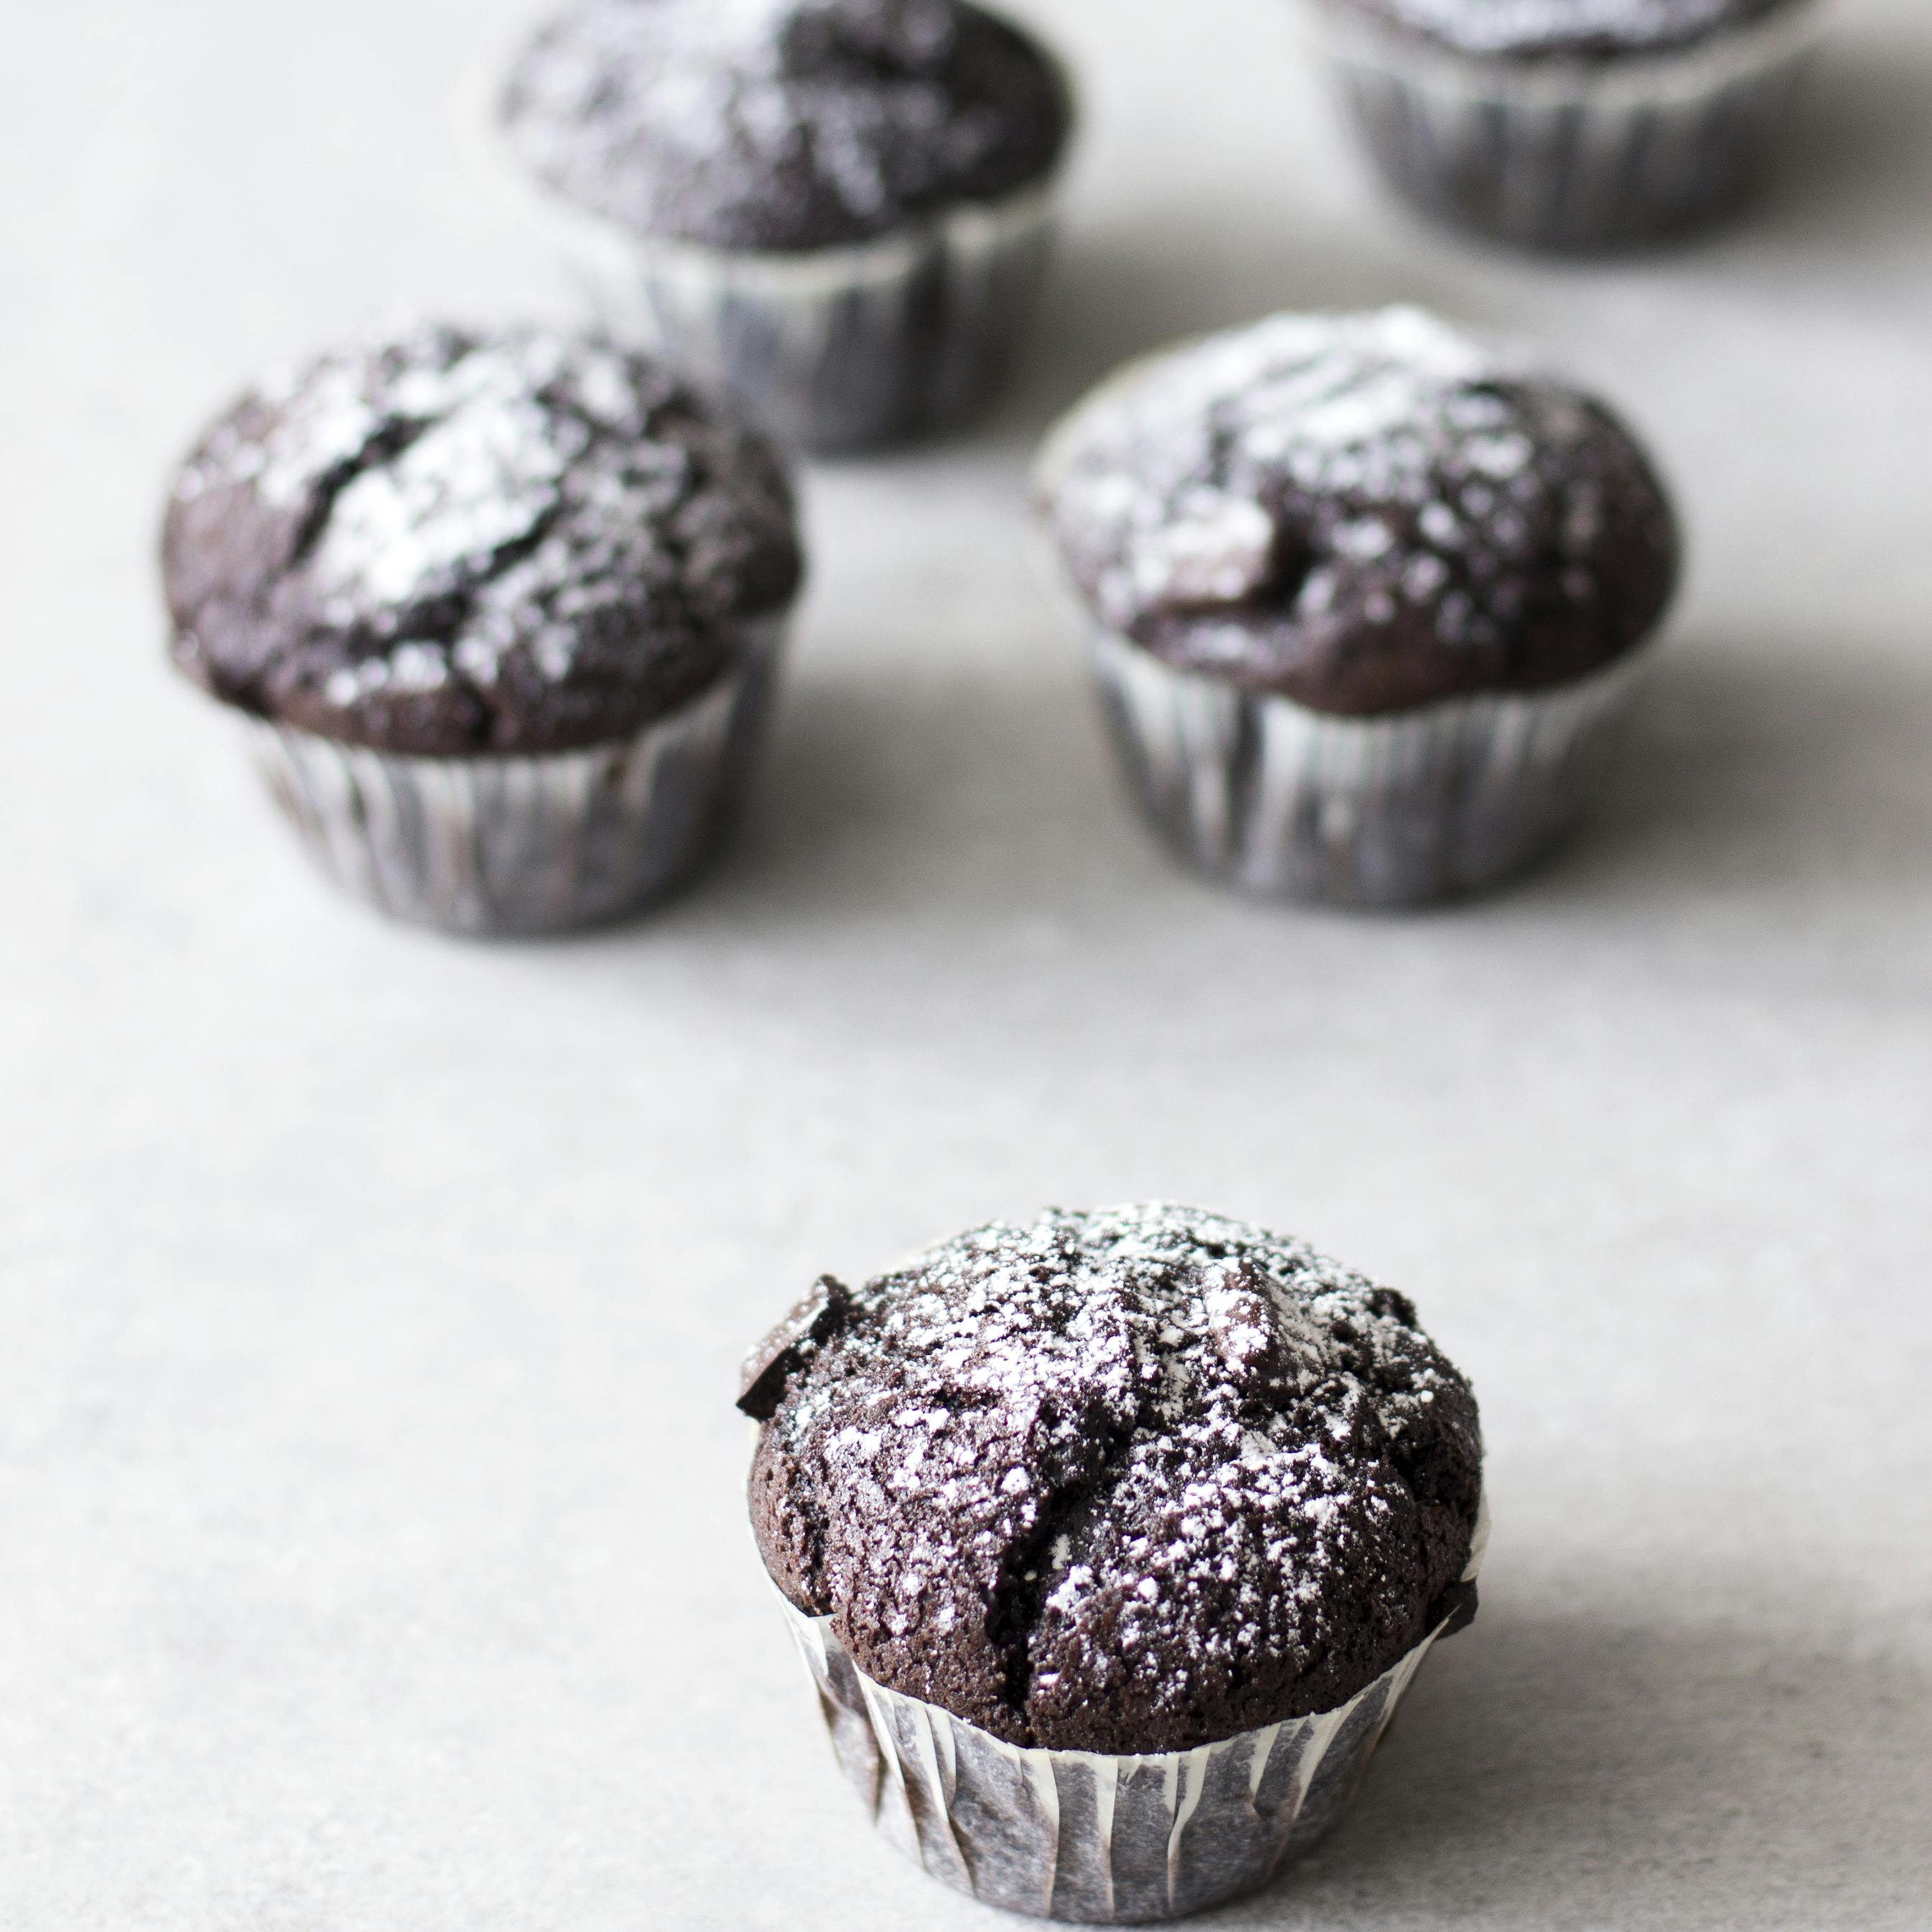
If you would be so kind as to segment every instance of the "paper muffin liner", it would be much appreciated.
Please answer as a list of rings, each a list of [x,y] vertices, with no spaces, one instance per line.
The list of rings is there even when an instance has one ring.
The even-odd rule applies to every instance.
[[[703,858],[742,790],[774,686],[785,624],[781,617],[746,627],[736,667],[694,700],[622,740],[575,751],[529,755],[428,757],[392,754],[337,741],[267,718],[248,721],[254,752],[272,795],[316,864],[342,888],[399,919],[472,935],[537,934],[596,924],[642,907],[678,885]]]
[[[1528,862],[1558,839],[1594,798],[1652,653],[1640,649],[1590,676],[1541,692],[1478,694],[1374,718],[1322,714],[1285,697],[1252,694],[1210,676],[1175,670],[1134,643],[1102,628],[1094,633],[1092,655],[1112,736],[1148,816],[1181,854],[1206,871],[1263,896],[1368,907],[1418,905],[1492,884]]]
[[[540,217],[590,292],[606,327],[616,338],[660,356],[699,384],[735,393],[773,434],[795,446],[825,453],[876,447],[961,422],[991,399],[1015,363],[1036,314],[1050,258],[1058,196],[1058,178],[996,202],[960,206],[904,232],[862,244],[789,254],[727,250],[641,236],[545,192],[536,195]]]
[[[1465,54],[1422,41],[1379,23],[1346,0],[1300,0],[1317,43],[1326,55],[1348,110],[1384,178],[1409,201],[1454,224],[1530,248],[1578,251],[1653,240],[1719,213],[1743,196],[1765,170],[1791,93],[1832,11],[1832,0],[1808,0],[1682,50],[1585,62]]]
[[[1335,1710],[1284,1721],[1191,1750],[1134,1756],[1023,1748],[1001,1740],[934,1706],[885,1688],[856,1668],[826,1618],[807,1616],[778,1598],[815,1688],[836,1758],[885,1837],[932,1876],[988,1904],[1037,1917],[1090,1924],[1134,1924],[1179,1917],[1260,1887],[1313,1844],[1344,1810],[1398,1704],[1432,1646],[1456,1620],[1453,1615],[1382,1676]],[[1486,1499],[1463,1581],[1473,1583],[1480,1569],[1489,1532]]]

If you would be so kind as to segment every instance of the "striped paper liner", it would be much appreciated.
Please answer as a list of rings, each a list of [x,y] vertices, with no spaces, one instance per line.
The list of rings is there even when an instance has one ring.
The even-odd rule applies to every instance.
[[[1153,822],[1182,854],[1206,871],[1262,896],[1367,907],[1419,905],[1493,884],[1531,862],[1558,840],[1594,799],[1652,655],[1640,650],[1587,678],[1538,693],[1484,693],[1372,718],[1340,717],[1317,712],[1285,697],[1250,694],[1210,676],[1174,670],[1134,643],[1102,629],[1095,632],[1092,652],[1110,729],[1137,795]]]
[[[742,787],[776,676],[784,620],[773,618],[748,627],[738,667],[696,699],[623,740],[579,750],[542,754],[437,758],[394,754],[332,740],[268,719],[248,721],[254,753],[273,796],[315,863],[342,888],[400,920],[472,935],[541,934],[598,923],[640,908],[680,884],[700,861]]]
[[[1316,41],[1327,56],[1346,105],[1382,173],[1397,192],[1428,212],[1464,227],[1532,248],[1585,251],[1642,244],[1714,218],[1740,200],[1766,171],[1795,85],[1832,13],[1832,0],[1807,0],[1681,50],[1588,62],[1462,54],[1388,28],[1344,0],[1300,0]]]
[[[885,1688],[858,1670],[826,1618],[810,1617],[779,1598],[815,1688],[836,1757],[884,1835],[931,1875],[988,1904],[1038,1917],[1088,1924],[1132,1924],[1176,1918],[1259,1887],[1313,1844],[1344,1810],[1398,1704],[1433,1644],[1458,1621],[1454,1615],[1374,1682],[1335,1710],[1286,1720],[1191,1750],[1133,1756],[1023,1748],[1000,1739],[937,1706]],[[1473,1583],[1480,1569],[1489,1530],[1485,1502],[1463,1581]]]
[[[1010,374],[1031,328],[1050,261],[1058,195],[1057,179],[994,203],[959,206],[903,233],[856,245],[786,254],[727,250],[640,236],[542,190],[533,193],[540,218],[590,292],[605,326],[616,339],[658,355],[700,385],[735,393],[770,433],[794,446],[825,453],[880,447],[962,422],[989,400]]]

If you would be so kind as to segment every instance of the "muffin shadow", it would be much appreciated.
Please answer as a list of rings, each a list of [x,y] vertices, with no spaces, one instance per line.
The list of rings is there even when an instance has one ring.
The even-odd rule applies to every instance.
[[[1072,672],[1064,688],[1000,679],[989,667],[922,678],[858,664],[818,670],[788,692],[756,794],[724,858],[718,892],[767,917],[923,916],[956,926],[1144,900],[1168,868],[1127,808],[1103,744],[1096,704]]]
[[[1606,1906],[1603,1923],[1662,1923],[1690,1891],[1729,1900],[1728,1923],[1778,1926],[1848,1922],[1847,1882],[1866,1914],[1859,1924],[1910,1923],[1925,1875],[1910,1870],[1932,1784],[1922,1748],[1932,1723],[1932,1680],[1912,1664],[1861,1655],[1811,1635],[1707,1624],[1651,1625],[1605,1614],[1517,1609],[1488,1604],[1474,1630],[1442,1650],[1422,1674],[1368,1776],[1360,1801],[1325,1845],[1266,1892],[1208,1922],[1252,1925],[1386,1923],[1548,1930],[1544,1902],[1591,1875]]]
[[[1757,238],[1826,244],[1834,255],[1862,236],[1877,236],[1910,243],[1926,207],[1924,184],[1932,171],[1932,62],[1926,59],[1923,41],[1840,34],[1828,40],[1798,88],[1782,155],[1766,188],[1742,210],[1744,232]],[[1916,266],[1920,251],[1912,245],[1910,259]]]
[[[1917,766],[1932,719],[1932,680],[1901,678],[1897,661],[1875,655],[1755,656],[1748,646],[1714,639],[1667,651],[1629,729],[1603,801],[1552,860],[1522,879],[1513,897],[1666,907],[1719,900],[1792,902],[1857,897],[1885,907],[1922,903],[1932,892],[1932,817],[1904,777]]]

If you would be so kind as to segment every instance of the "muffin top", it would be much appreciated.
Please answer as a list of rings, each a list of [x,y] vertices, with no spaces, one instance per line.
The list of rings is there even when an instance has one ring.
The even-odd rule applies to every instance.
[[[868,1676],[1020,1744],[1120,1754],[1184,1750],[1343,1702],[1400,1659],[1446,1617],[1473,1610],[1471,1562],[1481,1490],[1478,1410],[1466,1382],[1420,1331],[1407,1299],[1318,1257],[1303,1244],[1210,1214],[1160,1205],[1044,1215],[1030,1226],[989,1225],[940,1244],[855,1292],[827,1277],[748,1362],[741,1406],[764,1422],[750,1487],[752,1522],[770,1574],[798,1610],[824,1617]]]
[[[1485,690],[1532,691],[1580,677],[1630,650],[1652,630],[1673,594],[1680,556],[1676,524],[1663,486],[1632,435],[1604,405],[1509,352],[1480,344],[1414,309],[1353,316],[1283,315],[1190,344],[1129,368],[1080,405],[1051,440],[1040,467],[1040,500],[1070,572],[1101,622],[1174,665],[1340,715],[1376,714]]]
[[[165,520],[162,564],[177,664],[224,701],[337,740],[400,753],[443,755],[562,750],[622,738],[703,692],[737,662],[742,622],[787,605],[802,575],[790,488],[779,458],[763,440],[645,360],[600,343],[524,328],[485,334],[432,325],[376,345],[347,349],[264,382],[218,421],[178,472]]]
[[[1726,31],[1795,8],[1802,0],[1340,0],[1342,4],[1460,52],[1520,57],[1598,59],[1682,50]]]
[[[511,146],[536,176],[571,201],[643,234],[734,249],[788,252],[856,243],[892,232],[952,205],[995,200],[1042,181],[1058,162],[1070,132],[1071,106],[1058,68],[1016,28],[963,0],[584,0],[543,28],[516,61],[501,106]]]

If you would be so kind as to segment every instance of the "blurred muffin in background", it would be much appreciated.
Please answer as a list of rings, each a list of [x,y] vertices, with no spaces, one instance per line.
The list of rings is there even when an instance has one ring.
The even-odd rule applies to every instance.
[[[581,0],[542,28],[515,59],[500,101],[500,130],[547,222],[584,277],[614,332],[663,354],[700,382],[734,389],[782,438],[820,452],[874,447],[958,422],[987,400],[1011,365],[1033,316],[1048,260],[1058,179],[1072,131],[1071,94],[1054,58],[1021,29],[964,0]]]
[[[1146,358],[1101,386],[1049,437],[1037,472],[1040,505],[1088,620],[1108,720],[1136,791],[1158,827],[1196,864],[1262,894],[1366,905],[1415,904],[1495,883],[1544,851],[1588,802],[1678,576],[1678,533],[1666,491],[1642,449],[1610,410],[1516,352],[1476,341],[1417,310],[1352,315],[1282,315]]]
[[[1298,0],[1381,172],[1412,202],[1459,226],[1529,247],[1572,250],[1612,248],[1652,241],[1714,217],[1736,203],[1764,174],[1797,76],[1827,24],[1829,0]]]
[[[400,917],[476,933],[551,931],[616,916],[668,891],[698,862],[740,782],[802,569],[790,486],[780,458],[763,437],[632,351],[526,328],[490,333],[428,326],[392,340],[336,352],[261,384],[213,425],[176,478],[161,546],[175,663],[202,688],[246,717],[272,791],[314,856],[340,884]]]

